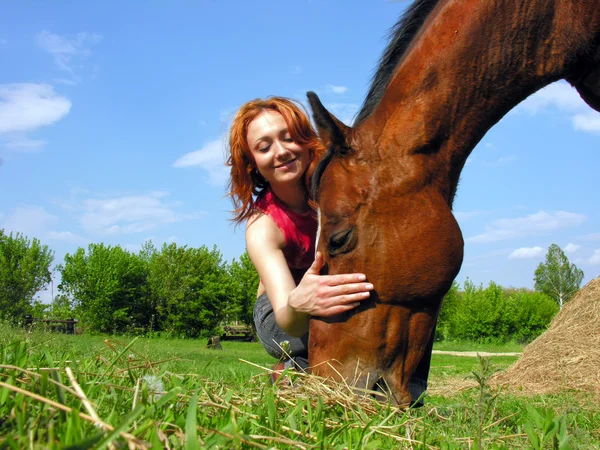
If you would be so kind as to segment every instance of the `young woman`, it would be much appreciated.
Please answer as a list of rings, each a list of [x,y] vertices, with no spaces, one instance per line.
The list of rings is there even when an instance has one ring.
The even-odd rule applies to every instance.
[[[236,224],[246,222],[246,249],[260,277],[254,316],[257,334],[267,352],[278,359],[286,359],[285,364],[276,365],[277,371],[294,365],[303,369],[307,368],[309,320],[311,316],[330,316],[353,309],[369,296],[373,286],[366,282],[365,274],[319,275],[323,262],[320,253],[315,254],[317,223],[310,196],[310,179],[319,158],[324,150],[305,112],[296,102],[280,97],[252,100],[243,105],[236,114],[230,131],[228,164],[231,168],[228,194],[234,203],[233,219]],[[288,341],[286,353],[281,349],[283,341]]]

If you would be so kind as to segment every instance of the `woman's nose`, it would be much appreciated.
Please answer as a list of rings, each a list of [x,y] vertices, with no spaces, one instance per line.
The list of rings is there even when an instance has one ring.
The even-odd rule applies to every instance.
[[[276,154],[278,157],[283,156],[289,153],[289,151],[282,141],[277,141],[275,142],[276,150]]]

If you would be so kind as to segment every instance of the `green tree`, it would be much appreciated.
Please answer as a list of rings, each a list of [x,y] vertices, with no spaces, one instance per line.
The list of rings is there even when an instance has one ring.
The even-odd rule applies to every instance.
[[[452,336],[451,329],[451,325],[454,317],[460,304],[460,295],[458,282],[454,281],[450,289],[444,298],[438,318],[435,334],[435,340],[439,341],[448,339]]]
[[[228,315],[254,328],[253,312],[259,281],[259,276],[246,251],[238,261],[234,259],[229,268],[230,281],[228,295],[230,299],[231,310],[228,311]]]
[[[50,266],[54,258],[54,253],[45,245],[41,245],[38,239],[29,240],[20,233],[5,235],[4,230],[0,230],[0,318],[17,322],[22,319],[23,315],[32,312],[35,294],[46,286],[51,280]]]
[[[451,318],[451,333],[454,338],[478,341],[487,341],[492,340],[507,341],[509,325],[506,310],[506,303],[502,287],[493,282],[489,283],[488,287],[484,289],[482,285],[476,287],[468,278],[464,284],[464,290],[460,296],[454,313]]]
[[[113,247],[100,244],[89,244],[87,255],[83,248],[79,248],[73,255],[66,254],[64,263],[57,268],[61,271],[62,280],[58,290],[68,297],[82,321],[92,331],[108,333],[130,331],[144,331],[148,325],[153,312],[149,306],[146,283],[147,273],[147,266],[138,256],[127,251],[118,246]]]
[[[558,303],[560,309],[562,309],[563,305],[573,297],[575,293],[579,290],[585,273],[575,265],[571,263],[560,247],[553,243],[549,248],[546,257],[545,262],[539,264],[535,271],[534,278],[536,290],[547,295]]]
[[[154,320],[160,330],[164,330],[176,336],[193,338],[212,334],[223,318],[228,308],[227,285],[228,277],[227,268],[219,251],[214,247],[212,251],[204,246],[197,248],[189,248],[185,246],[177,246],[176,243],[164,244],[160,252],[150,243],[146,243],[139,255],[148,263],[148,283],[151,301],[156,308],[156,316]]]
[[[518,289],[509,294],[507,298],[507,308],[510,328],[509,333],[513,338],[520,342],[530,342],[545,331],[559,309],[557,303],[552,299],[543,293],[524,289]]]
[[[75,318],[75,313],[73,309],[72,303],[69,298],[69,297],[63,294],[60,294],[55,296],[49,310],[50,317],[53,319],[58,319],[63,320]]]

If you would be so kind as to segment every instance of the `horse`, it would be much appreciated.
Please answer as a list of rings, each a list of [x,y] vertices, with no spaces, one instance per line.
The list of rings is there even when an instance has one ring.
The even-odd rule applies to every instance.
[[[600,112],[600,6],[596,0],[414,0],[391,31],[390,38],[365,99],[351,127],[341,122],[322,105],[316,93],[306,93],[320,138],[328,149],[315,171],[312,190],[318,207],[320,227],[317,248],[324,256],[323,274],[363,272],[376,288],[369,299],[350,312],[331,318],[315,317],[310,321],[309,362],[313,374],[369,389],[385,386],[389,400],[396,405],[410,405],[409,383],[417,370],[429,372],[429,357],[439,309],[462,264],[464,243],[461,231],[451,209],[462,169],[469,154],[489,129],[522,100],[548,84],[565,78],[589,106]]]

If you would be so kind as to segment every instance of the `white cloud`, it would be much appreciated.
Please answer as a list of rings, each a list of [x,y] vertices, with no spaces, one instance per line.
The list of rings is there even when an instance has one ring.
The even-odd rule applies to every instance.
[[[69,231],[55,231],[51,230],[59,223],[59,218],[45,210],[45,208],[38,206],[29,205],[25,206],[17,207],[6,219],[2,224],[0,221],[0,228],[4,228],[6,233],[20,233],[30,239],[37,238],[45,245],[49,241],[56,241],[70,243],[80,245],[87,245],[89,240]],[[2,215],[0,215],[0,220],[2,219]]]
[[[514,250],[508,257],[510,259],[528,259],[537,257],[544,253],[544,248],[537,246],[535,247],[525,247]]]
[[[589,241],[596,241],[600,240],[600,233],[591,233],[582,237],[582,239]]]
[[[595,249],[592,255],[587,262],[590,264],[595,265],[600,265],[600,249]]]
[[[141,249],[142,245],[140,244],[126,244],[122,245],[122,249],[123,248],[129,252],[132,253],[138,253]]]
[[[515,112],[526,112],[533,115],[550,107],[554,107],[560,110],[568,112],[574,112],[587,107],[584,101],[582,100],[577,91],[566,82],[561,81],[549,85],[540,90],[529,97],[522,102],[515,108]]]
[[[229,176],[229,168],[225,166],[225,156],[224,137],[211,141],[205,144],[201,149],[185,154],[179,158],[173,163],[173,167],[179,168],[194,167],[199,167],[205,170],[208,176],[208,181],[211,185],[218,186],[222,186],[227,180]]]
[[[47,233],[47,238],[52,240],[83,245],[89,244],[89,240],[81,236],[75,234],[69,231],[61,231],[59,232],[55,231],[51,231]]]
[[[29,139],[29,138],[22,136],[16,136],[16,135],[9,138],[4,145],[5,148],[12,151],[24,153],[33,153],[41,151],[44,146],[45,146],[46,142],[42,140]]]
[[[238,110],[238,107],[229,107],[231,108],[226,108],[220,111],[219,116],[221,122],[228,125],[232,122]]]
[[[586,216],[581,214],[572,213],[564,211],[556,211],[552,213],[548,213],[544,211],[543,211],[524,217],[512,219],[503,219],[497,220],[485,227],[485,232],[481,234],[467,238],[467,242],[478,243],[485,243],[534,235],[575,226],[579,225],[586,220]]]
[[[575,129],[586,132],[596,133],[600,133],[600,114],[597,112],[591,112],[578,114],[572,117],[572,122]]]
[[[565,245],[564,251],[567,253],[572,253],[578,250],[581,246],[572,243],[568,243],[566,247]]]
[[[332,102],[325,105],[328,110],[341,121],[347,125],[351,125],[354,118],[358,111],[359,107],[357,104],[350,103]]]
[[[6,232],[17,232],[21,233],[29,238],[36,238],[40,239],[47,236],[47,230],[58,223],[58,217],[48,212],[42,207],[29,205],[18,207],[4,220],[0,228],[4,228]]]
[[[38,46],[52,55],[56,66],[61,70],[67,72],[73,76],[75,81],[80,81],[75,74],[75,67],[81,67],[81,60],[87,58],[91,53],[91,47],[99,42],[102,38],[101,34],[81,32],[70,38],[65,37],[44,30],[36,35],[35,39]]]
[[[576,90],[565,81],[560,81],[549,85],[534,94],[525,100],[513,110],[517,113],[525,112],[534,115],[549,108],[555,108],[570,115],[570,120],[575,130],[592,133],[600,133],[600,114],[592,109],[585,103]]]
[[[465,212],[457,211],[453,211],[453,213],[457,221],[461,222],[465,222],[475,217],[477,217],[485,213],[481,211],[475,211]]]
[[[45,84],[22,83],[24,84],[0,84],[0,133],[7,133],[29,131],[44,126],[50,125],[67,115],[71,107],[71,102],[66,98],[56,94],[52,86]]]
[[[327,84],[327,89],[331,92],[335,94],[343,94],[347,92],[348,90],[348,88],[344,86],[328,85]]]
[[[152,192],[146,195],[130,195],[108,198],[88,198],[81,203],[84,211],[79,220],[82,227],[85,231],[93,235],[120,235],[141,232],[156,228],[163,225],[178,222],[184,220],[198,218],[200,214],[180,214],[175,209],[181,205],[176,202],[171,204],[165,202],[165,197],[169,194],[162,192]]]

